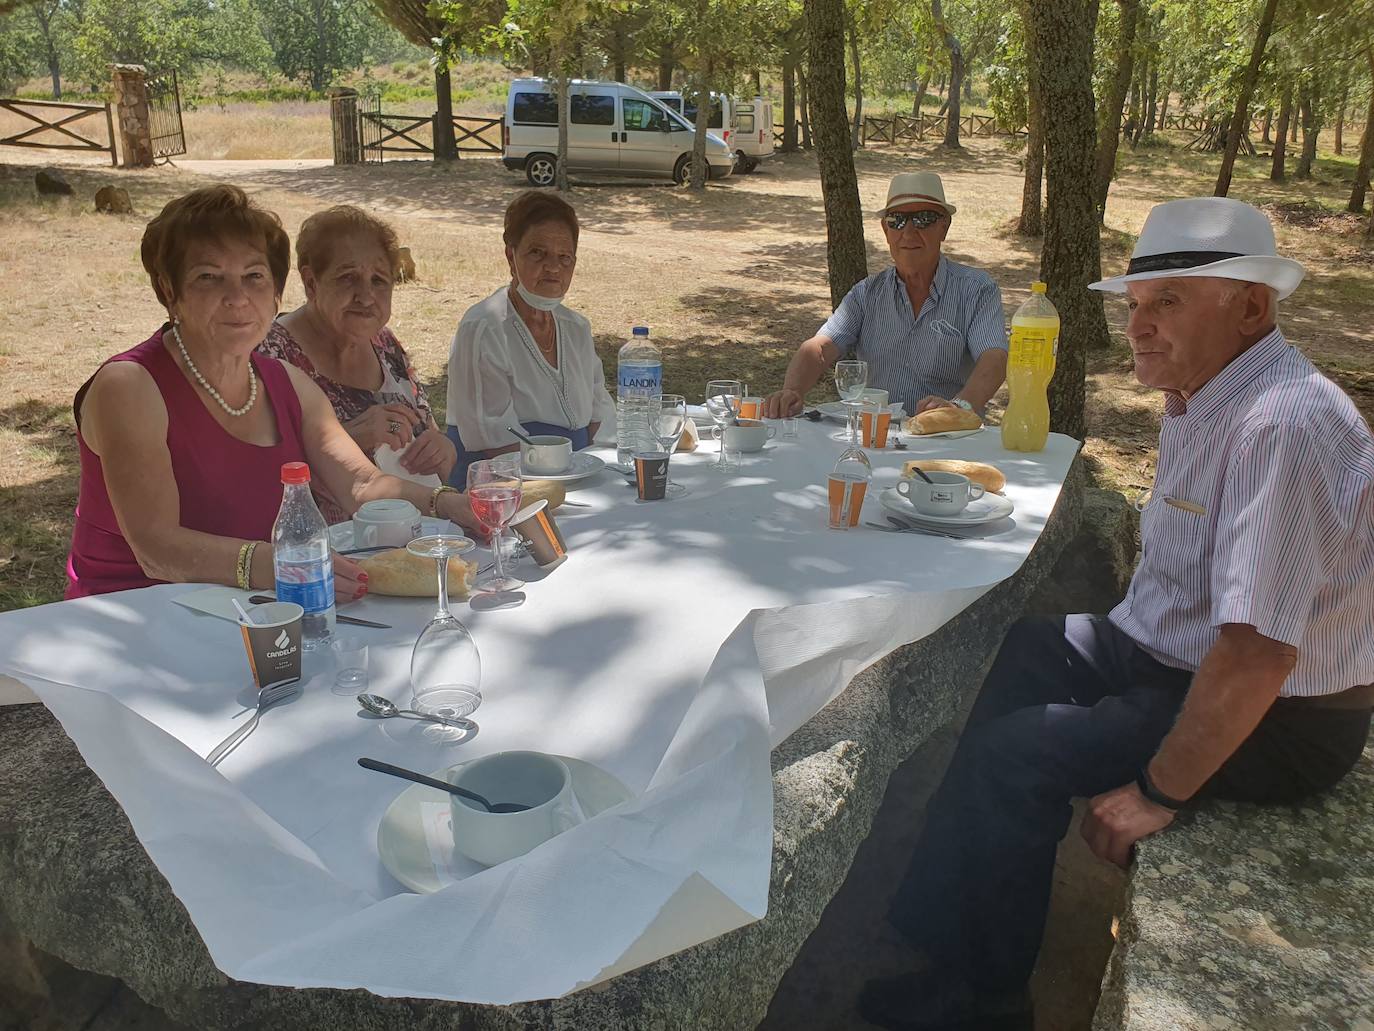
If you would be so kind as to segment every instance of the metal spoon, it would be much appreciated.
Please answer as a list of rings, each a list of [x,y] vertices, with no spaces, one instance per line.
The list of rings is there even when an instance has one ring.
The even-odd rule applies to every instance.
[[[360,758],[356,761],[363,768],[387,774],[441,790],[478,803],[490,813],[497,814],[506,814],[526,811],[533,807],[521,804],[503,802],[491,803],[481,795],[439,780],[402,768],[368,758]]]
[[[374,694],[364,693],[357,696],[357,700],[363,709],[382,718],[389,718],[404,715],[408,715],[421,720],[425,720],[465,729],[469,724],[465,721],[422,713],[416,710],[401,708],[387,698]]]
[[[520,430],[507,425],[506,430],[518,438],[523,442],[532,446],[537,446],[532,439]]]

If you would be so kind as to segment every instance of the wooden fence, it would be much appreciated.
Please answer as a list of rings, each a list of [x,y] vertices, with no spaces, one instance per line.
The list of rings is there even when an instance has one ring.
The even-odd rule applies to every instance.
[[[117,165],[115,137],[110,103],[92,104],[0,98],[0,109],[19,116],[34,124],[22,131],[0,138],[0,145],[46,149],[88,151],[108,151],[112,165]],[[96,116],[103,112],[107,131],[107,143],[85,136],[68,127],[79,121]],[[35,138],[45,133],[58,133],[57,141]],[[58,116],[67,111],[64,117]]]
[[[350,92],[341,91],[330,99],[335,164],[383,161],[388,154],[411,158],[434,153],[434,135],[438,114],[416,115],[383,112],[375,96],[361,97]],[[457,151],[501,155],[504,150],[503,136],[504,117],[454,115],[453,124]]]
[[[892,145],[909,144],[945,134],[948,117],[923,113],[919,116],[865,117],[862,128],[862,142],[866,145],[871,143]],[[1023,136],[1027,133],[1024,127],[1007,127],[991,116],[972,114],[959,118],[960,134],[972,137]]]

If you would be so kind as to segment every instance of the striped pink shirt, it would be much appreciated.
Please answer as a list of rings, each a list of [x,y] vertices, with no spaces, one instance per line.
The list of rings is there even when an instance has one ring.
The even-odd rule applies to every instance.
[[[1259,633],[1298,648],[1297,665],[1280,692],[1286,696],[1316,696],[1374,682],[1374,437],[1351,400],[1275,330],[1237,357],[1186,402],[1170,394],[1161,429],[1156,483],[1141,520],[1142,557],[1125,599],[1109,614],[1114,624],[1166,665],[1196,670],[1225,623],[1251,624]]]

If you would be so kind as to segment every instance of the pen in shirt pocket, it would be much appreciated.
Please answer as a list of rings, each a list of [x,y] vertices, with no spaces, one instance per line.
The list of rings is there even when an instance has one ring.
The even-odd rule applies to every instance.
[[[1207,513],[1204,507],[1188,500],[1167,496],[1163,498],[1166,503],[1178,509],[1204,517]]]

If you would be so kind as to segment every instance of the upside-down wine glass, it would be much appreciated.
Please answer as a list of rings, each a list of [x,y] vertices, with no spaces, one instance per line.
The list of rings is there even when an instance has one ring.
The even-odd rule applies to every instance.
[[[847,410],[848,432],[848,443],[856,447],[859,443],[856,422],[856,415],[868,382],[868,362],[860,360],[843,360],[836,363],[834,377],[838,393]]]
[[[471,728],[471,723],[466,718],[481,705],[481,663],[477,648],[467,627],[450,612],[448,601],[448,582],[449,560],[473,549],[476,542],[462,535],[442,534],[417,538],[406,547],[411,554],[436,560],[438,610],[419,636],[413,648],[410,671],[413,696],[412,707],[419,712],[444,719],[457,729]]]
[[[651,399],[648,414],[649,431],[661,448],[671,458],[686,423],[686,401],[684,395],[660,394]],[[670,478],[665,489],[665,498],[678,498],[688,493],[688,488],[674,482]]]
[[[504,569],[500,538],[506,526],[520,507],[522,489],[521,452],[512,452],[495,458],[474,462],[467,471],[467,495],[474,515],[485,525],[492,528],[493,571],[474,585],[483,592],[504,592],[516,590],[524,585],[523,581],[507,575]]]
[[[742,382],[735,380],[712,380],[707,383],[705,402],[706,411],[715,425],[721,432],[719,457],[713,468],[722,472],[728,471],[725,452],[724,428],[737,417],[739,400],[743,395]]]

